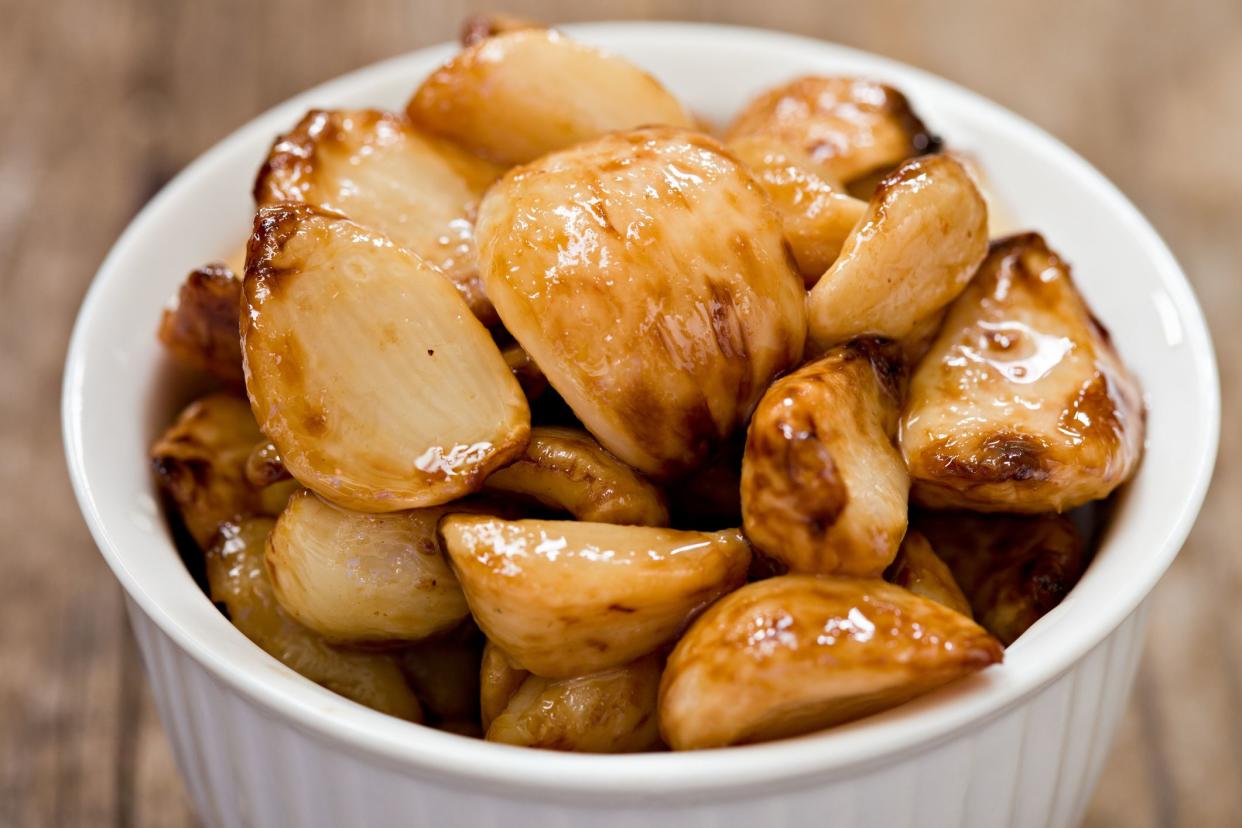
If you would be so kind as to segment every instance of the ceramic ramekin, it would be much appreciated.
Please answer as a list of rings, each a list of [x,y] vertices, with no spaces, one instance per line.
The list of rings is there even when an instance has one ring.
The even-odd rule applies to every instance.
[[[245,126],[187,168],[135,218],[104,262],[84,302],[72,339],[64,382],[64,439],[73,483],[89,528],[121,584],[159,708],[195,805],[211,825],[642,826],[806,825],[863,826],[1064,826],[1078,822],[1103,762],[1133,678],[1145,623],[1144,601],[1178,551],[1199,509],[1213,467],[1219,428],[1219,386],[1209,334],[1183,273],[1153,229],[1107,180],[1063,145],[1005,110],[941,79],[878,57],[794,36],[725,27],[660,23],[576,25],[570,33],[628,57],[656,74],[699,113],[721,121],[761,88],[802,73],[847,73],[885,80],[904,90],[932,127],[985,168],[991,190],[1020,226],[1039,229],[1071,261],[1081,287],[1145,387],[1149,408],[1148,443],[1143,467],[1123,495],[1095,560],[1070,596],[1009,649],[1004,665],[903,707],[823,734],[760,746],[685,754],[585,756],[530,751],[467,739],[384,717],[308,682],[253,646],[215,609],[181,564],[162,518],[145,454],[153,438],[191,391],[174,382],[153,333],[163,304],[189,269],[235,250],[249,230],[251,182],[271,140],[312,106],[400,105],[423,76],[453,51],[449,46],[428,49],[359,71],[299,96]]]

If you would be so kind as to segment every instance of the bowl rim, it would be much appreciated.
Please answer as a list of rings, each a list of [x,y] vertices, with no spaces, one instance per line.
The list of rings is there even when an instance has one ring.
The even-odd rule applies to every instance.
[[[557,27],[582,36],[688,39],[759,44],[853,59],[911,77],[963,103],[984,118],[1000,120],[1080,177],[1143,239],[1163,285],[1185,325],[1184,333],[1198,377],[1203,451],[1185,461],[1194,464],[1193,485],[1171,508],[1165,531],[1133,589],[1098,612],[1086,632],[1046,661],[1000,679],[979,677],[966,689],[947,688],[948,698],[937,703],[921,700],[847,726],[793,740],[711,751],[602,756],[538,752],[470,739],[403,722],[346,701],[349,716],[323,716],[324,689],[302,678],[303,687],[240,668],[228,654],[219,653],[185,623],[178,608],[156,598],[127,565],[107,526],[121,517],[100,512],[84,461],[82,378],[91,347],[84,328],[98,311],[122,250],[134,245],[176,192],[208,174],[233,146],[244,143],[279,111],[308,98],[332,96],[400,69],[410,61],[452,48],[446,44],[424,48],[353,71],[303,92],[257,116],[193,161],[160,191],[129,224],[103,262],[86,293],[70,341],[63,382],[61,415],[66,456],[75,495],[95,541],[128,596],[177,646],[229,688],[315,738],[399,768],[461,786],[482,782],[528,798],[549,792],[592,799],[642,795],[653,800],[690,797],[707,792],[733,799],[757,787],[771,790],[831,774],[850,774],[942,743],[966,729],[1001,715],[1055,680],[1097,646],[1139,606],[1180,550],[1206,495],[1218,448],[1220,420],[1219,378],[1208,328],[1187,279],[1160,236],[1116,187],[1078,155],[1044,131],[986,98],[930,73],[881,56],[803,36],[732,25],[673,22],[601,22]]]

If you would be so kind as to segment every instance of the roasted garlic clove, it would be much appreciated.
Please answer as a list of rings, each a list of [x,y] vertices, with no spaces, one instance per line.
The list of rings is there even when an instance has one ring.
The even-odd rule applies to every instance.
[[[459,730],[467,724],[478,728],[480,689],[480,670],[484,639],[474,624],[468,623],[444,635],[422,641],[402,651],[400,657],[403,673],[419,698],[430,721],[444,729]]]
[[[478,203],[483,193],[503,171],[452,144],[419,131],[398,115],[377,110],[331,111],[311,110],[293,130],[277,139],[255,182],[255,200],[260,207],[285,202],[303,202],[344,215],[414,253],[448,277],[483,324],[494,324],[497,319],[478,277],[473,225]]]
[[[711,533],[581,522],[528,520],[512,522],[489,517],[452,514],[440,523],[442,539],[476,621],[490,640],[503,649],[515,666],[549,678],[568,678],[623,665],[670,642],[696,612],[744,582],[750,557],[749,547],[737,531]]]
[[[1085,542],[1069,518],[1058,515],[1019,516],[1011,515],[983,515],[964,512],[928,512],[917,515],[916,526],[925,533],[941,559],[947,564],[972,605],[974,617],[1007,647],[1044,615],[1057,606],[1082,576],[1086,563]]]
[[[899,408],[898,389],[900,358],[895,346],[860,340],[838,347],[773,384],[761,400],[748,430],[741,482],[743,525],[747,537],[757,548],[798,572],[878,576],[892,562],[906,529],[909,476],[894,442]]]
[[[1002,646],[967,617],[879,579],[786,575],[753,583],[721,599],[696,621],[670,655],[661,686],[659,708],[660,728],[665,742],[675,749],[697,749],[765,741],[808,733],[888,709],[1002,660]]]
[[[850,196],[840,184],[829,181],[809,167],[769,144],[763,136],[747,136],[730,144],[728,148],[748,165],[781,214],[785,235],[806,288],[812,287],[835,262],[850,234],[867,211],[868,203]]]
[[[361,511],[382,512],[442,504],[478,489],[488,474],[521,454],[529,435],[529,411],[525,397],[485,328],[473,317],[453,286],[414,255],[357,224],[305,204],[286,204],[259,210],[249,252],[242,333],[249,394],[262,430],[275,444],[288,471],[304,485],[338,504]]]
[[[290,668],[309,679],[352,700],[382,712],[413,721],[421,721],[422,714],[419,702],[404,679],[397,660],[390,655],[347,650],[330,645],[321,637],[293,620],[276,602],[264,566],[264,548],[274,522],[264,517],[223,525],[219,538],[206,555],[206,566],[211,599],[224,607],[230,620],[246,637]]]
[[[207,372],[237,387],[243,383],[239,322],[241,283],[230,269],[220,264],[209,264],[190,273],[180,288],[174,305],[163,311],[157,337],[178,361],[190,367]]]
[[[341,642],[416,641],[457,626],[468,614],[465,597],[438,545],[437,524],[448,506],[382,514],[370,514],[349,510],[330,503],[305,489],[292,497],[278,519],[267,548],[266,562],[275,595],[285,610],[299,622],[328,639]]]
[[[924,319],[936,313],[960,294],[987,253],[987,205],[963,166],[950,156],[936,155],[909,160],[881,182],[865,214],[846,241],[839,257],[812,289],[808,301],[809,337],[820,350],[863,334],[899,339],[910,335]]]
[[[877,170],[886,170],[913,156],[936,152],[941,144],[923,125],[902,93],[886,85],[858,78],[804,76],[768,91],[751,101],[737,116],[725,135],[730,145],[752,138],[785,152],[790,159],[802,163],[830,181],[849,183]]]
[[[913,481],[912,499],[929,507],[1030,513],[1066,510],[1107,495],[1132,475],[1142,455],[1144,412],[1139,385],[1122,364],[1104,327],[1094,318],[1073,283],[1068,266],[1034,233],[997,241],[976,278],[950,309],[939,335],[912,378],[903,416],[901,444]]]
[[[514,665],[507,655],[494,643],[487,641],[483,651],[480,673],[480,704],[482,727],[485,733],[493,720],[502,713],[530,673]]]
[[[495,12],[470,15],[463,23],[459,39],[462,47],[471,47],[484,40],[508,32],[532,29],[543,29],[548,28],[537,21],[516,15]]]
[[[532,498],[543,505],[568,512],[581,521],[652,526],[667,526],[668,512],[662,492],[639,474],[603,449],[587,432],[572,428],[545,426],[533,428],[525,454],[513,463],[493,473],[486,482],[483,490],[521,495]]]
[[[477,228],[482,276],[488,292],[506,326],[585,425],[607,449],[628,464],[650,475],[667,476],[695,468],[746,418],[771,378],[800,359],[805,333],[804,290],[788,259],[778,215],[750,174],[710,138],[682,130],[657,128],[614,134],[551,156],[507,174],[484,198]]]
[[[661,746],[657,715],[657,701],[662,663],[660,655],[648,655],[629,664],[574,678],[552,679],[528,676],[513,694],[505,708],[489,725],[485,738],[489,741],[538,748],[587,753],[623,753],[656,750]]]
[[[964,615],[972,618],[971,606],[945,562],[937,555],[927,538],[919,531],[912,529],[906,533],[896,558],[884,574],[885,580]]]
[[[246,400],[233,394],[215,393],[197,400],[188,406],[151,449],[153,464],[160,484],[175,504],[190,535],[203,550],[209,546],[222,522],[261,513],[258,489],[246,482],[245,469],[248,456],[261,435]]]
[[[533,402],[543,395],[547,388],[547,378],[522,347],[516,341],[502,347],[501,352],[506,364],[517,380],[528,400]]]
[[[427,78],[410,99],[406,112],[411,121],[428,131],[448,137],[481,156],[504,165],[521,164],[613,131],[658,124],[691,127],[694,121],[684,108],[655,78],[622,59],[574,41],[552,30],[524,29],[491,36],[467,47]]]

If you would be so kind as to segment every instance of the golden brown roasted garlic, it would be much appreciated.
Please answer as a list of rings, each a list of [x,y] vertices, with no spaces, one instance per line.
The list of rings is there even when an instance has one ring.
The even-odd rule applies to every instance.
[[[279,518],[267,544],[266,563],[275,594],[284,609],[302,624],[335,642],[416,641],[457,626],[469,613],[461,588],[439,547],[436,526],[448,507],[436,507],[381,514],[361,513],[337,506],[304,489],[293,496]]]
[[[653,526],[665,526],[668,522],[668,512],[662,492],[639,474],[603,449],[590,435],[582,430],[563,427],[544,426],[533,428],[525,454],[514,462],[488,476],[484,491],[500,492],[530,497],[543,505],[568,512],[580,521]]]
[[[730,143],[728,148],[748,165],[781,214],[785,235],[806,288],[812,287],[833,264],[850,234],[867,210],[867,202],[851,197],[841,184],[826,179],[808,166],[768,143],[765,136],[747,136]]]
[[[662,682],[659,705],[660,729],[666,743],[675,749],[693,749],[759,742],[807,733],[888,709],[1002,660],[1001,645],[971,620],[938,604],[880,580],[799,575],[785,575],[750,584],[718,601],[694,623],[670,655]]]
[[[482,727],[485,734],[493,720],[503,712],[514,694],[531,673],[514,665],[507,655],[491,641],[487,641],[484,648],[480,670],[480,706]]]
[[[462,298],[444,278],[412,254],[353,222],[306,204],[285,204],[259,210],[249,251],[242,332],[248,391],[263,432],[276,444],[285,467],[299,482],[335,502],[360,511],[382,512],[437,505],[477,490],[489,473],[521,454],[529,434],[529,411],[525,397],[486,329],[470,314]]]
[[[389,655],[348,650],[331,646],[324,639],[293,620],[275,600],[264,566],[264,548],[273,523],[269,518],[257,518],[223,525],[217,541],[206,554],[206,566],[211,598],[226,609],[229,619],[251,641],[301,675],[360,704],[408,720],[421,721],[422,713],[418,700],[405,681],[396,659]]]
[[[902,340],[916,330],[920,322],[939,311],[961,293],[987,252],[987,209],[983,198],[962,165],[949,156],[938,155],[911,159],[882,180],[863,216],[830,269],[813,286],[808,301],[808,336],[819,350],[864,334]]]
[[[896,559],[884,574],[885,580],[969,617],[973,617],[971,606],[955,579],[951,570],[935,551],[926,537],[919,531],[910,529],[904,537]]]
[[[468,46],[424,81],[406,106],[409,119],[423,128],[449,138],[484,157],[505,165],[520,164],[612,131],[657,124],[692,127],[694,122],[684,108],[655,78],[622,59],[574,41],[554,31],[529,28],[497,34]]]
[[[784,152],[790,159],[812,169],[828,181],[848,184],[873,172],[887,170],[913,156],[936,152],[940,141],[929,133],[904,96],[892,87],[859,78],[805,76],[756,96],[737,116],[726,134],[726,142],[733,144],[752,139]]]
[[[277,138],[255,184],[255,200],[260,207],[285,202],[303,202],[344,215],[414,253],[448,277],[483,324],[495,324],[496,316],[479,282],[472,226],[481,195],[503,171],[446,141],[422,133],[398,115],[377,110],[329,111],[311,110],[293,130]]]
[[[1072,282],[1069,267],[1034,233],[997,241],[975,280],[950,308],[939,335],[912,378],[903,416],[901,444],[913,481],[912,499],[930,507],[1030,513],[1066,510],[1109,494],[1132,474],[1141,456],[1144,426],[1143,404],[1137,383],[1122,364],[1104,328],[1094,318]]]
[[[975,619],[1008,647],[1034,623],[1058,605],[1080,579],[1086,565],[1085,542],[1071,521],[1062,515],[1017,516],[1013,515],[983,515],[964,512],[923,512],[916,517],[916,526],[925,533],[941,559],[948,565],[971,604]]]
[[[151,449],[154,467],[161,486],[175,503],[190,535],[203,550],[209,546],[222,522],[262,512],[258,489],[245,480],[245,466],[252,448],[261,436],[248,403],[241,397],[227,393],[215,393],[195,401],[184,410]]]
[[[682,130],[658,128],[615,134],[546,157],[509,173],[484,198],[477,228],[481,272],[488,293],[507,328],[543,370],[549,381],[603,446],[631,466],[651,475],[668,476],[697,467],[748,415],[771,378],[800,359],[805,335],[804,290],[788,259],[778,216],[754,178],[712,139]]]
[[[622,753],[655,750],[661,746],[657,715],[657,700],[662,664],[661,656],[652,654],[625,665],[579,677],[556,679],[527,676],[513,693],[504,709],[492,721],[486,732],[487,741],[538,748],[587,753]]]
[[[892,562],[906,529],[909,477],[894,442],[897,424],[900,358],[895,346],[860,340],[837,348],[772,384],[760,402],[750,423],[742,469],[742,509],[746,536],[757,548],[798,572],[878,576]]]
[[[749,547],[737,531],[711,533],[569,521],[524,520],[512,522],[489,517],[452,515],[440,522],[443,542],[476,621],[490,640],[503,649],[515,666],[549,678],[568,678],[623,665],[670,642],[696,612],[744,582],[750,557]]]
[[[176,304],[163,312],[157,336],[177,360],[190,367],[207,372],[240,388],[243,382],[239,321],[241,283],[230,269],[220,264],[209,264],[190,273],[179,289]]]

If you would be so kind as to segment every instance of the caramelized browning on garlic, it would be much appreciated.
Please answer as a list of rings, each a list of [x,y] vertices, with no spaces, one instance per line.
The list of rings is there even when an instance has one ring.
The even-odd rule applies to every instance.
[[[444,503],[478,489],[488,474],[521,454],[530,433],[527,402],[492,339],[448,282],[410,253],[357,224],[305,204],[286,204],[259,210],[248,259],[242,332],[249,394],[263,431],[275,444],[288,471],[304,485],[338,504],[363,511],[382,512]]]
[[[658,655],[648,655],[629,664],[579,677],[556,679],[528,676],[514,692],[503,711],[492,721],[486,732],[486,740],[521,746],[587,753],[625,753],[657,749],[661,746],[656,709],[662,662]]]
[[[547,678],[568,678],[623,665],[672,641],[695,613],[744,582],[750,557],[748,545],[736,531],[711,533],[581,522],[526,520],[511,522],[489,517],[452,515],[440,523],[444,546],[461,583],[475,619],[490,640],[502,648],[514,665]]]
[[[363,705],[407,720],[422,721],[422,712],[418,701],[404,679],[396,659],[389,655],[348,650],[335,647],[291,618],[275,600],[264,566],[264,547],[274,524],[270,519],[257,518],[223,525],[218,541],[206,554],[206,567],[212,601],[224,606],[232,623],[248,638],[278,660],[305,677]]]
[[[311,110],[293,130],[277,139],[255,183],[255,199],[260,207],[285,202],[303,202],[344,215],[414,253],[447,276],[479,319],[489,325],[497,320],[478,278],[472,226],[480,197],[503,170],[468,153],[453,144],[420,132],[400,116],[377,110],[333,111]]]
[[[861,220],[846,241],[839,257],[812,289],[808,301],[809,334],[816,347],[821,349],[864,334],[899,339],[910,335],[922,320],[936,313],[961,293],[987,252],[987,210],[983,198],[962,165],[949,156],[930,156],[909,160],[881,182]]]
[[[1002,646],[969,618],[879,579],[785,575],[750,584],[720,600],[697,620],[670,655],[661,686],[659,712],[663,738],[673,749],[696,749],[757,742],[807,733],[887,709],[1003,660]]]
[[[837,348],[773,384],[761,401],[749,427],[741,481],[743,524],[748,539],[759,549],[797,572],[878,576],[894,558],[906,528],[909,479],[896,445],[900,359],[896,348],[865,339]]]
[[[578,429],[545,426],[533,428],[525,454],[513,463],[493,473],[485,482],[485,490],[527,496],[546,506],[568,512],[578,520],[604,523],[663,526],[668,524],[668,511],[661,491],[629,467],[603,449],[589,434]]]
[[[277,600],[294,619],[331,640],[348,642],[419,640],[457,625],[469,614],[462,591],[440,550],[435,532],[446,506],[383,514],[361,513],[333,505],[305,489],[292,497],[278,520],[267,547],[266,563]]]
[[[885,573],[885,580],[964,615],[972,618],[971,606],[954,578],[952,571],[936,554],[926,537],[920,531],[910,529],[903,540],[897,557]],[[993,629],[984,624],[985,628],[994,633]]]
[[[867,211],[868,203],[850,196],[839,182],[833,182],[768,142],[765,136],[747,136],[730,143],[729,148],[749,166],[781,214],[785,234],[800,273],[807,288],[812,287],[835,261],[849,235]]]
[[[686,131],[661,128],[614,134],[547,157],[508,174],[484,198],[477,229],[481,272],[488,293],[505,324],[596,438],[617,457],[646,474],[668,476],[697,467],[746,417],[772,377],[800,359],[805,333],[804,292],[788,258],[778,216],[751,175],[710,138]]]
[[[179,290],[175,305],[164,311],[158,331],[158,338],[176,359],[188,366],[208,373],[239,388],[243,381],[239,326],[241,283],[229,268],[220,264],[209,264],[190,273]]]
[[[903,94],[889,86],[858,78],[805,76],[765,92],[749,103],[736,118],[725,136],[730,145],[745,139],[756,139],[816,171],[828,181],[850,183],[870,173],[888,169],[913,156],[936,152],[940,141],[929,133]]]
[[[520,164],[612,131],[648,125],[695,126],[688,112],[656,79],[626,61],[574,41],[552,30],[523,29],[490,36],[469,46],[424,81],[406,106],[409,119],[427,130],[448,137],[484,157],[505,165]]]
[[[202,550],[210,545],[220,525],[226,521],[261,513],[258,490],[246,481],[245,468],[250,451],[261,436],[247,401],[233,394],[216,392],[190,404],[151,449],[153,464],[161,486],[176,505],[189,533]]]
[[[912,498],[926,506],[1029,513],[1065,510],[1107,495],[1132,475],[1141,456],[1145,414],[1138,384],[1122,364],[1105,329],[1096,321],[1072,282],[1068,265],[1036,234],[1024,234],[996,242],[978,276],[950,309],[939,335],[912,378],[903,418],[901,444],[914,481]]]
[[[1022,516],[1006,515],[981,515],[964,512],[929,512],[919,515],[917,525],[927,535],[940,557],[946,562],[971,603],[975,618],[1007,647],[1043,616],[1057,606],[1080,578],[1087,563],[1083,539],[1069,518],[1057,515]]]

